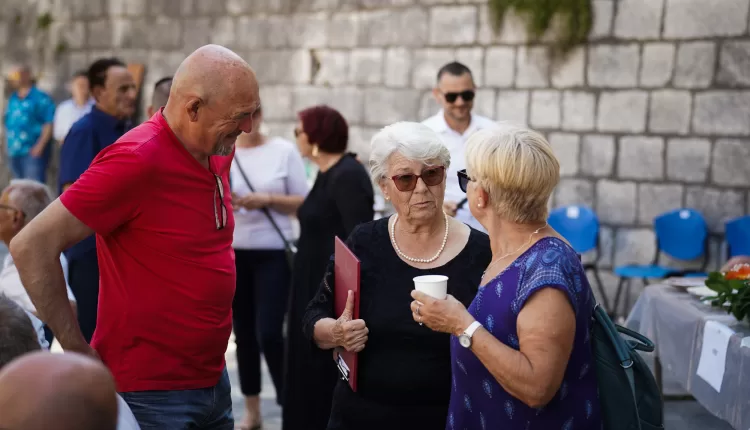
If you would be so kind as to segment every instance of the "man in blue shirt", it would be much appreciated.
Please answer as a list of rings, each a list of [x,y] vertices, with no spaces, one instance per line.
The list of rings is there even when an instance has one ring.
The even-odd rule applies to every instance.
[[[10,167],[14,177],[20,179],[33,179],[43,183],[46,182],[46,171],[51,148],[49,144],[52,136],[53,120],[55,112],[55,104],[51,97],[37,88],[33,83],[29,67],[23,65],[12,74],[11,82],[16,90],[10,97],[4,117],[8,155],[10,160]]]
[[[85,115],[71,127],[61,148],[59,180],[60,192],[64,191],[83,174],[100,151],[116,141],[131,128],[131,117],[135,113],[137,92],[134,79],[123,62],[115,58],[99,59],[91,65],[87,73],[92,95],[96,102],[90,113]],[[77,300],[79,323],[86,341],[90,343],[96,324],[99,288],[99,272],[95,238],[91,236],[65,251],[69,266],[69,284]]]

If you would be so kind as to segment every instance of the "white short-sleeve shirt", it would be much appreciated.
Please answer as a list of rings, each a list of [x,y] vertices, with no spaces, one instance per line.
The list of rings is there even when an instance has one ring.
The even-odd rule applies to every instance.
[[[0,273],[0,293],[14,301],[25,310],[30,313],[36,313],[36,309],[22,284],[16,267],[10,254],[6,254],[1,272]],[[76,300],[68,284],[68,266],[66,258],[61,253],[60,258],[66,283],[68,298],[71,302]]]
[[[470,125],[462,135],[450,128],[445,119],[443,109],[436,114],[422,122],[441,136],[451,155],[451,163],[447,173],[447,182],[445,200],[460,203],[467,195],[461,191],[458,183],[457,172],[466,168],[465,151],[465,144],[469,137],[478,130],[500,127],[494,120],[472,113]],[[456,218],[463,222],[480,231],[486,231],[473,217],[466,203],[462,208],[457,213]]]
[[[63,141],[73,124],[79,120],[85,115],[90,112],[95,103],[94,99],[92,98],[82,106],[77,106],[72,98],[64,101],[57,106],[54,117],[53,126],[53,138],[59,142]]]
[[[246,148],[237,147],[230,173],[232,192],[241,197],[251,192],[235,163],[239,163],[255,191],[261,193],[306,196],[308,191],[305,165],[295,144],[282,138],[275,137],[258,146]],[[284,250],[284,242],[267,217],[261,210],[247,210],[243,208],[235,208],[235,224],[233,245],[234,249],[277,250]],[[273,218],[288,240],[293,238],[294,232],[291,216],[270,210]]]

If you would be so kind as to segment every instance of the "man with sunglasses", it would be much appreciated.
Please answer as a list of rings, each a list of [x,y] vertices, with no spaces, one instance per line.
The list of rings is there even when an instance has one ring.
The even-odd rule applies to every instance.
[[[231,313],[236,281],[236,271],[232,247],[234,223],[228,177],[236,137],[252,131],[253,117],[261,105],[257,80],[251,67],[235,53],[218,45],[203,46],[187,57],[176,71],[166,107],[103,150],[79,179],[14,239],[9,247],[23,282],[42,319],[48,322],[64,349],[100,358],[113,374],[118,390],[143,428],[233,430],[231,388],[224,357],[232,326]],[[64,300],[64,279],[55,253],[95,232],[100,274],[99,314],[91,346],[84,338],[69,305]]]
[[[483,227],[474,219],[466,206],[465,195],[459,188],[457,172],[465,168],[464,150],[466,142],[471,134],[481,129],[496,127],[498,125],[493,120],[472,113],[473,103],[476,92],[476,88],[471,71],[468,67],[458,62],[452,62],[439,69],[437,76],[437,84],[433,91],[433,95],[442,108],[437,114],[427,119],[423,123],[439,134],[450,151],[451,157],[451,164],[447,174],[447,185],[445,193],[444,209],[447,214],[454,217],[476,229],[484,231]]]

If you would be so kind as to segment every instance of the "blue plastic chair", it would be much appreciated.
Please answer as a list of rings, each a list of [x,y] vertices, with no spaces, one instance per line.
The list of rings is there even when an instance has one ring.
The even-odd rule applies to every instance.
[[[729,258],[741,255],[746,255],[750,256],[750,216],[743,216],[726,222],[725,227],[725,236],[727,244],[727,256]]]
[[[592,271],[601,296],[602,304],[605,309],[609,310],[609,302],[605,292],[598,272],[597,263],[600,257],[599,246],[599,233],[600,227],[598,218],[594,211],[588,207],[572,205],[555,209],[550,214],[548,220],[548,224],[565,238],[579,255],[596,250],[596,258],[594,262],[583,265],[585,272]]]
[[[630,265],[615,267],[614,273],[620,277],[614,303],[614,311],[617,312],[621,293],[625,287],[625,302],[624,309],[626,313],[629,307],[629,292],[632,279],[642,279],[646,286],[649,278],[664,278],[672,276],[695,276],[704,272],[708,262],[708,229],[705,219],[698,211],[691,209],[678,209],[663,214],[655,218],[654,227],[656,238],[656,251],[652,265]],[[659,264],[659,258],[662,252],[677,260],[690,261],[702,257],[702,267],[698,270],[685,270],[673,268]]]

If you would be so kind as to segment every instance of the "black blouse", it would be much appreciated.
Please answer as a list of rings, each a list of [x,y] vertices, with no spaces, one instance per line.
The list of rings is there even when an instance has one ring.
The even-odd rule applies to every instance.
[[[410,307],[414,276],[436,274],[448,276],[448,292],[468,307],[476,294],[483,272],[492,258],[488,236],[472,229],[466,246],[454,259],[439,268],[421,269],[410,266],[398,257],[390,242],[387,218],[357,226],[346,243],[361,261],[360,316],[369,327],[369,339],[359,356],[358,393],[353,393],[345,382],[340,382],[335,392],[331,416],[331,428],[351,429],[382,428],[442,428],[445,424],[451,388],[450,334],[434,332],[425,326],[418,325],[412,318]],[[332,258],[316,296],[309,304],[303,320],[303,331],[312,341],[314,324],[322,318],[338,318],[333,313],[333,294],[326,284],[335,289]]]

